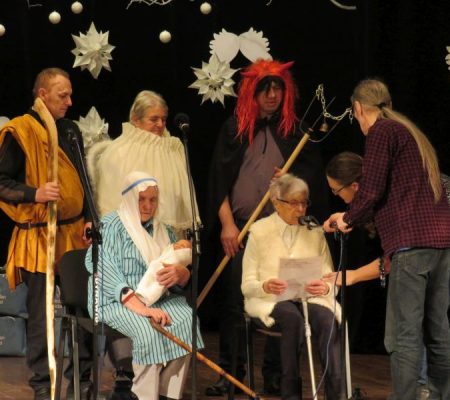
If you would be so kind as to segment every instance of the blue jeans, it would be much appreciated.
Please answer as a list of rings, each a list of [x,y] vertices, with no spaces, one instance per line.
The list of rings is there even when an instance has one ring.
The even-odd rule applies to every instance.
[[[415,400],[416,381],[422,354],[422,343],[426,345],[427,353],[428,377],[430,382],[438,391],[441,399],[450,399],[450,331],[447,313],[449,300],[450,249],[435,249],[428,248],[403,251],[394,254],[391,265],[386,320],[385,345],[390,356],[392,383],[394,392],[392,400]]]

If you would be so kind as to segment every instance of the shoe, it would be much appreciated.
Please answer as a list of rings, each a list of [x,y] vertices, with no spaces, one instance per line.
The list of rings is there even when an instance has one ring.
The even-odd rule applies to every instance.
[[[206,388],[205,393],[206,396],[222,396],[226,394],[227,394],[231,384],[227,379],[222,376],[221,376],[217,382],[213,385],[210,386]],[[242,392],[242,391],[239,387],[235,387],[235,394],[243,393]]]
[[[419,400],[428,400],[430,397],[430,391],[426,385],[418,385],[416,392],[416,399]]]
[[[40,387],[35,389],[34,390],[34,400],[51,400],[51,396],[50,389],[49,387]]]
[[[277,374],[275,375],[269,376],[264,378],[264,394],[269,395],[280,396],[281,394],[281,376]]]
[[[113,391],[108,398],[108,400],[139,400],[137,396],[130,390],[128,391],[121,392]]]
[[[137,396],[132,392],[133,378],[133,373],[128,373],[122,370],[117,370],[113,391],[108,398],[108,400],[138,400]]]
[[[80,399],[83,400],[91,400],[92,397],[93,385],[91,381],[81,381],[80,384]],[[74,387],[73,382],[70,382],[70,383],[67,389],[66,396],[66,400],[73,400],[75,399],[74,394]],[[101,399],[101,398],[100,394],[97,398],[97,399]]]

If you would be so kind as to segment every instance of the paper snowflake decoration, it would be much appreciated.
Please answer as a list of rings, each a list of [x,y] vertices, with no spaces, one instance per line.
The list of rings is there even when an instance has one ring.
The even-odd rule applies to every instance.
[[[193,68],[197,80],[190,85],[189,88],[198,89],[198,94],[203,96],[201,104],[207,100],[211,100],[212,104],[218,101],[223,105],[225,96],[237,96],[233,88],[234,82],[231,78],[237,70],[230,68],[230,64],[227,62],[221,62],[217,56],[218,55],[213,54],[208,63],[202,61],[202,68]]]
[[[97,111],[95,107],[91,107],[91,108],[85,117],[80,116],[79,121],[75,121],[77,124],[82,134],[83,138],[84,146],[86,149],[90,147],[94,144],[101,141],[110,139],[108,132],[108,123],[105,123],[105,120],[101,118]]]
[[[448,68],[450,71],[450,46],[447,46],[446,48],[448,53],[445,59],[446,59],[446,63],[447,63],[449,67]]]
[[[154,4],[162,6],[167,5],[173,1],[171,0],[130,0],[126,8],[128,9],[133,3],[143,3],[149,6]]]
[[[77,47],[71,51],[75,56],[75,61],[72,67],[81,67],[82,70],[88,69],[94,78],[97,79],[102,68],[112,71],[108,60],[112,60],[111,51],[116,47],[108,44],[108,38],[109,32],[97,32],[97,31],[93,22],[86,34],[80,33],[79,37],[72,35],[73,40],[74,40]]]
[[[213,34],[214,38],[210,43],[211,54],[217,54],[218,58],[223,62],[230,62],[235,58],[240,50],[249,61],[254,62],[259,59],[273,59],[269,53],[269,40],[263,36],[263,32],[258,32],[251,28],[247,31],[239,35],[229,32],[224,29],[218,34]]]

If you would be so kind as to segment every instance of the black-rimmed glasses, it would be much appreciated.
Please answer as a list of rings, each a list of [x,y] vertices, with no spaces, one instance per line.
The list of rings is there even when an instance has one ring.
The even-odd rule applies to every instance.
[[[300,201],[292,200],[286,200],[279,198],[277,198],[277,200],[284,203],[289,205],[294,208],[301,206],[303,208],[309,207],[311,203],[309,199],[307,200]]]
[[[331,190],[334,195],[338,195],[343,189],[349,186],[350,185],[344,185],[342,186],[338,189],[332,189],[331,187]]]

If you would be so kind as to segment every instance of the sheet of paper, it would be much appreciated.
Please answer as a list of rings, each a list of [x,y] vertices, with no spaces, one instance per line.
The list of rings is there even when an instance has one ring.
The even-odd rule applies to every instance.
[[[305,298],[310,295],[304,289],[306,284],[313,280],[320,279],[322,274],[322,256],[317,257],[303,258],[280,258],[279,274],[279,278],[287,281],[288,286],[285,292],[277,297],[277,302],[294,299]]]

